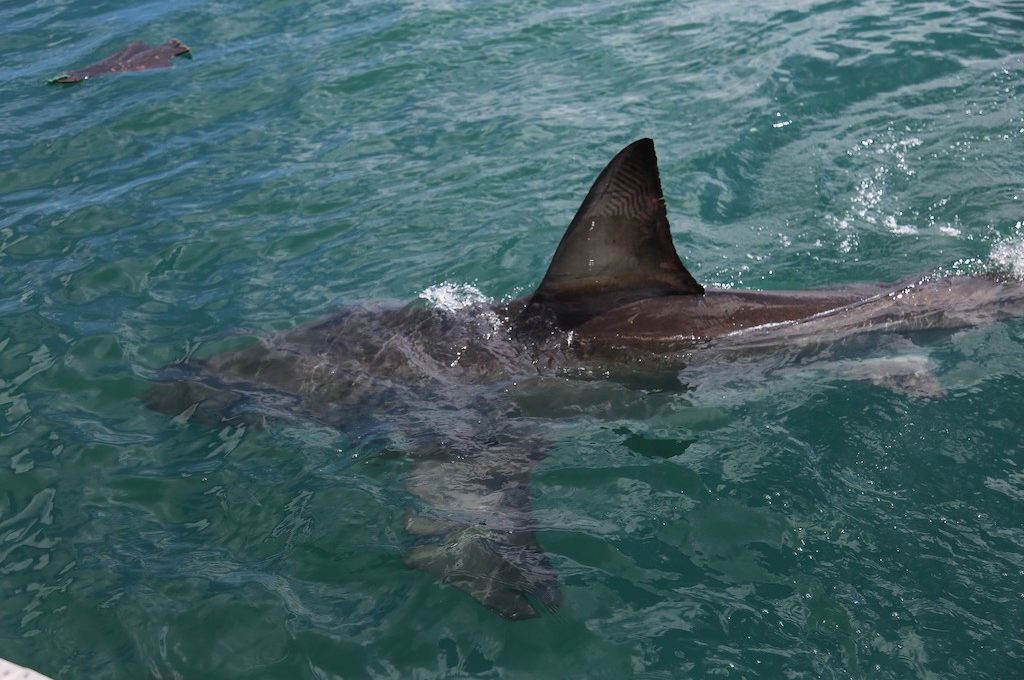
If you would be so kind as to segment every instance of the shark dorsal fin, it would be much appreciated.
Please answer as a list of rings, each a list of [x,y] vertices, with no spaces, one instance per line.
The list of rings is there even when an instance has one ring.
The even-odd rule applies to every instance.
[[[614,306],[649,297],[686,294],[702,294],[704,289],[683,266],[672,243],[653,140],[645,138],[634,142],[618,153],[597,178],[559,244],[545,277],[531,299],[529,305],[552,308],[561,321],[572,325]]]

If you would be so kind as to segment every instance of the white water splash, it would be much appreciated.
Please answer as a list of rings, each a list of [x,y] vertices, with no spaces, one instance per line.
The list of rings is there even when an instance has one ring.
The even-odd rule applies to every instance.
[[[420,293],[419,298],[424,299],[433,306],[447,313],[452,314],[464,310],[473,310],[471,317],[479,322],[478,331],[484,338],[489,340],[504,329],[505,325],[502,318],[493,307],[493,301],[473,285],[444,282],[444,283],[429,287]],[[461,357],[461,352],[452,365],[457,363]]]
[[[883,219],[883,223],[885,226],[891,233],[899,235],[914,235],[918,233],[917,228],[911,225],[903,224],[898,223],[895,216],[889,215]]]
[[[453,312],[470,307],[481,306],[492,301],[473,285],[445,282],[428,288],[419,294],[419,298],[424,299],[432,305],[447,312]]]
[[[871,159],[874,169],[859,179],[854,193],[850,198],[850,205],[842,214],[825,216],[836,226],[840,250],[846,254],[857,249],[859,245],[858,229],[863,225],[871,227],[882,226],[892,234],[910,237],[919,233],[916,226],[901,221],[905,212],[888,193],[894,181],[909,181],[917,174],[908,162],[908,151],[918,148],[924,143],[918,137],[898,138],[896,133],[889,127],[883,135],[883,139],[865,138],[846,152],[852,158]]]
[[[993,266],[998,270],[1017,279],[1024,280],[1024,221],[1018,221],[1014,227],[1013,234],[997,241],[993,245],[989,258]]]

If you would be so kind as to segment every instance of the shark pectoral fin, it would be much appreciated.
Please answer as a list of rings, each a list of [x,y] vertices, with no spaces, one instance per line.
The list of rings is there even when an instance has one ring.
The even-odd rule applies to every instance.
[[[538,617],[539,613],[533,602],[538,602],[551,611],[557,610],[563,601],[555,573],[531,532],[515,532],[523,535],[504,536],[481,527],[465,526],[447,534],[441,542],[417,546],[410,550],[404,560],[406,566],[427,572],[442,582],[455,586],[505,618],[514,620]]]
[[[510,619],[537,617],[542,609],[556,610],[563,601],[555,570],[538,542],[530,484],[534,467],[546,452],[546,446],[509,432],[489,431],[487,444],[454,449],[447,443],[419,451],[407,480],[407,488],[422,504],[420,514],[406,516],[406,530],[419,541],[405,558],[406,566],[427,572],[443,582],[461,589],[485,606]]]
[[[938,377],[933,373],[928,371],[920,373],[896,374],[882,377],[872,381],[874,384],[907,396],[928,399],[943,399],[946,395],[946,391]]]
[[[931,399],[940,399],[946,396],[946,390],[934,371],[934,363],[925,355],[908,355],[904,356],[869,359],[844,364],[840,372],[844,377],[865,381],[907,396]]]
[[[598,177],[561,240],[544,278],[525,309],[530,314],[549,312],[562,327],[571,327],[612,307],[645,298],[667,295],[702,294],[704,289],[681,263],[672,240],[653,141],[647,138],[635,141],[617,154]]]

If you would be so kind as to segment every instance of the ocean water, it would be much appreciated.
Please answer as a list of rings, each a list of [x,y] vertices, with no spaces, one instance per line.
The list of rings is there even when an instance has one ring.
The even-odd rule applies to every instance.
[[[535,420],[551,450],[533,477],[539,538],[559,574],[566,601],[559,611],[526,621],[505,621],[459,591],[404,567],[407,457],[309,421],[261,430],[173,423],[138,399],[156,370],[185,356],[202,356],[232,334],[284,330],[355,301],[425,297],[436,305],[479,295],[499,301],[532,291],[590,182],[618,149],[641,135],[655,138],[675,241],[691,272],[706,285],[783,289],[902,279],[924,273],[1024,271],[1024,3],[1008,0],[568,3],[548,2],[146,2],[0,1],[0,656],[60,678],[586,677],[1009,678],[1024,672],[1024,321],[886,343],[808,366],[785,359],[700,369],[657,386],[568,377],[549,397],[566,408]],[[45,85],[48,77],[93,63],[139,38],[155,44],[172,36],[193,47],[172,69],[99,78],[71,87]],[[929,397],[860,378],[864,361],[926,362],[943,385]]]

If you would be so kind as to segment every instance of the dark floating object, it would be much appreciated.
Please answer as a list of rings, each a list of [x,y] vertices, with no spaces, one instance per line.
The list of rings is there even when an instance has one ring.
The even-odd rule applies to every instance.
[[[85,68],[64,73],[48,81],[52,84],[74,84],[95,76],[115,73],[146,70],[156,68],[167,68],[172,66],[172,58],[180,56],[190,56],[190,47],[176,39],[170,39],[164,44],[151,46],[139,41],[131,44],[122,50],[96,63]]]

